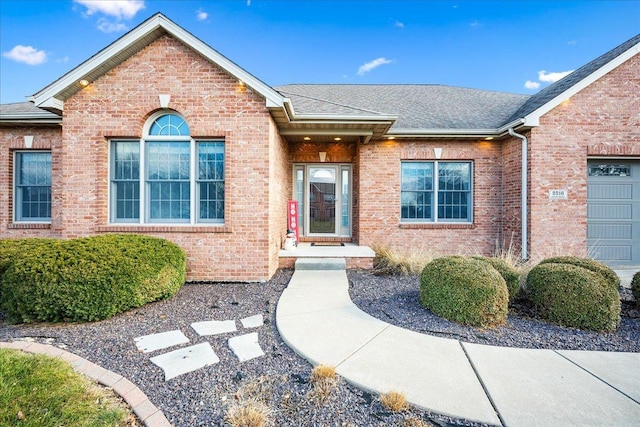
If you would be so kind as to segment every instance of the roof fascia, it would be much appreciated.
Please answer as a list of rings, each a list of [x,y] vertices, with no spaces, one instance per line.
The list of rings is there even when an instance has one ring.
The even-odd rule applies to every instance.
[[[524,124],[524,119],[518,119],[499,128],[495,129],[444,129],[434,128],[412,129],[411,128],[405,129],[400,128],[396,129],[391,129],[386,135],[391,137],[402,138],[432,138],[436,137],[445,138],[466,138],[495,137],[502,136],[507,133],[509,128],[521,128]]]
[[[97,68],[102,64],[139,40],[161,27],[169,34],[173,36],[250,87],[263,96],[266,100],[267,107],[283,107],[284,99],[279,93],[234,63],[188,32],[161,14],[156,14],[71,71],[29,98],[36,106],[53,108],[63,110],[63,101],[54,97],[65,88],[76,83],[91,71]]]
[[[601,67],[586,77],[540,107],[524,117],[524,125],[532,127],[539,126],[540,117],[547,113],[556,107],[596,81],[625,62],[633,57],[640,52],[640,43],[638,43]]]

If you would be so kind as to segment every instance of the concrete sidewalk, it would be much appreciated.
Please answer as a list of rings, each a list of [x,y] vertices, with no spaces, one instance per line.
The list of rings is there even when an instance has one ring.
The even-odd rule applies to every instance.
[[[393,391],[403,392],[412,405],[445,415],[494,425],[513,426],[637,426],[640,419],[640,353],[625,353],[541,350],[500,347],[473,344],[421,334],[390,325],[359,310],[350,299],[344,259],[325,259],[297,260],[295,273],[278,303],[276,316],[277,326],[284,341],[299,354],[312,363],[335,366],[338,374],[354,385],[378,394]]]

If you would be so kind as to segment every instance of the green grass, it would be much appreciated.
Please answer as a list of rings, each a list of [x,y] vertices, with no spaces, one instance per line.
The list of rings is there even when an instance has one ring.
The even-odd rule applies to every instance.
[[[42,355],[32,355],[9,349],[0,349],[0,426],[33,427],[73,427],[126,426],[129,413],[122,404],[83,376],[73,371],[70,365],[61,360]]]

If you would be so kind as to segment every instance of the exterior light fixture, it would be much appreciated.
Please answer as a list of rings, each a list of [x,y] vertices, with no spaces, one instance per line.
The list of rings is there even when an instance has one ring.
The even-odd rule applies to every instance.
[[[390,140],[394,140],[397,138],[394,136],[388,136],[388,138],[386,139]]]
[[[307,136],[306,135],[303,139],[305,140],[303,141],[310,141],[311,139],[311,137]]]
[[[490,141],[494,139],[494,137],[486,137],[485,139],[486,141]]]
[[[336,137],[335,136],[334,141],[341,141],[342,138],[340,137]]]
[[[90,82],[86,79],[81,79],[79,82],[79,84],[83,87],[84,87],[88,86]]]

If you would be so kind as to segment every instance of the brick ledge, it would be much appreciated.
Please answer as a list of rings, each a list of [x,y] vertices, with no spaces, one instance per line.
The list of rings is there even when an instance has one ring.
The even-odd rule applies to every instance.
[[[228,226],[166,226],[130,225],[107,225],[95,227],[97,232],[133,233],[147,233],[151,232],[162,233],[233,233],[232,227]]]

